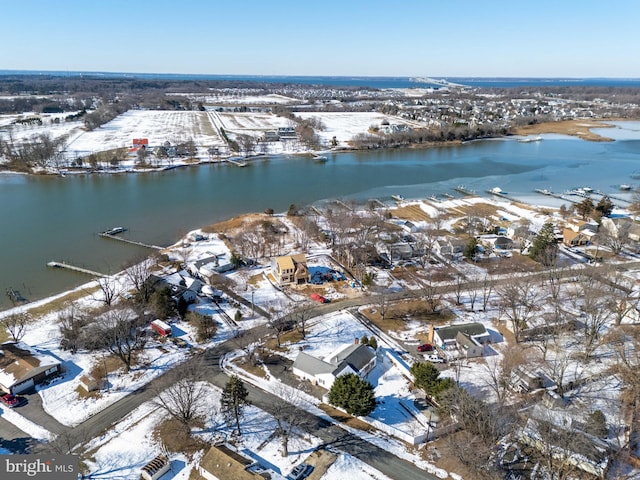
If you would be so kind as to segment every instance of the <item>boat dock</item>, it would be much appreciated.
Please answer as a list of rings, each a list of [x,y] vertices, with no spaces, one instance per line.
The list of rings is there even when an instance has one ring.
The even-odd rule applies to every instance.
[[[146,244],[142,242],[132,240],[118,236],[110,234],[105,232],[99,234],[100,237],[116,240],[126,243],[134,245],[152,249],[161,250],[164,248],[159,246]]]
[[[477,193],[473,190],[468,189],[463,185],[459,185],[454,188],[454,190],[467,196],[475,196],[476,194]]]
[[[376,198],[372,198],[367,201],[371,204],[376,205],[381,208],[386,208],[386,206],[383,202]]]
[[[548,196],[568,201],[573,203],[577,203],[577,201],[567,197],[565,195],[552,192],[552,191],[545,189],[535,189],[534,191],[537,193]]]
[[[47,263],[47,266],[51,268],[60,268],[69,270],[89,275],[95,277],[109,277],[107,275],[87,269],[79,267],[62,262],[51,261]]]
[[[231,159],[227,159],[227,163],[228,162],[239,167],[245,167],[247,166],[247,162],[236,160]]]

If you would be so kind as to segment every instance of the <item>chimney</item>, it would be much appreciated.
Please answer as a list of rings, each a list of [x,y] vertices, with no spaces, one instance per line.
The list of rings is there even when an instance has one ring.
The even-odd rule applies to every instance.
[[[354,339],[354,343],[355,345],[359,344],[359,338],[355,337]]]
[[[433,324],[430,324],[428,330],[427,339],[428,343],[433,343],[434,337],[434,328]]]

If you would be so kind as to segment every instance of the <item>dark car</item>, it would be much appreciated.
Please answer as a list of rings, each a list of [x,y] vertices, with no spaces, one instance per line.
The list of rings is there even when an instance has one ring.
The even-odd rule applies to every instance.
[[[430,344],[423,344],[417,347],[418,352],[426,352],[431,351],[433,350],[433,346]]]
[[[10,408],[14,408],[22,405],[26,403],[26,398],[21,396],[15,396],[11,394],[6,394],[0,397],[1,402]]]
[[[308,464],[302,463],[294,468],[291,472],[286,478],[289,480],[300,480],[305,478],[313,471],[314,467]]]

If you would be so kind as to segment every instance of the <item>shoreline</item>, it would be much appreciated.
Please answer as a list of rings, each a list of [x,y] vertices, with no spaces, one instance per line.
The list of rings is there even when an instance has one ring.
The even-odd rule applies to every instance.
[[[366,152],[374,150],[423,149],[460,146],[468,142],[497,139],[510,139],[517,136],[528,136],[544,134],[554,134],[565,135],[578,138],[585,141],[600,142],[612,142],[616,140],[591,132],[592,128],[615,128],[610,122],[640,121],[640,118],[604,118],[602,119],[576,119],[542,122],[513,128],[511,132],[500,136],[482,137],[466,141],[456,140],[448,140],[440,142],[429,142],[378,148],[366,148],[344,147],[326,152],[332,154]],[[0,166],[0,174],[16,174],[34,176],[59,176],[63,177],[67,175],[122,174],[156,173],[186,167],[216,164],[233,164],[229,160],[245,161],[248,167],[252,160],[265,159],[281,156],[291,156],[296,157],[314,155],[314,151],[294,152],[270,154],[257,154],[244,157],[240,156],[230,156],[224,159],[193,158],[185,160],[178,164],[164,165],[154,168],[135,168],[135,166],[129,166],[118,169],[86,169],[80,168],[68,169],[64,168],[57,171],[26,172],[18,170],[4,169]]]
[[[614,128],[614,125],[605,122],[626,121],[637,121],[637,119],[629,118],[619,119],[621,118],[613,118],[609,119],[577,119],[554,121],[544,122],[514,128],[514,134],[526,136],[544,134],[558,134],[576,137],[586,141],[601,142],[611,142],[616,140],[606,137],[596,134],[591,131],[592,128]]]

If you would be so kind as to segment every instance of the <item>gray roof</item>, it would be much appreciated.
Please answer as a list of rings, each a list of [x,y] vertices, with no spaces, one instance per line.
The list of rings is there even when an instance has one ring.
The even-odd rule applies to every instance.
[[[300,352],[294,362],[292,367],[307,373],[315,375],[329,373],[333,372],[335,369],[335,365],[326,362],[303,352]]]
[[[470,336],[475,336],[488,334],[483,324],[479,323],[469,323],[465,324],[453,325],[436,329],[436,331],[441,340],[452,340],[456,338],[459,333]]]
[[[373,349],[365,345],[359,344],[354,344],[337,353],[335,356],[331,357],[328,361],[337,366],[344,362],[352,366],[357,372],[363,369],[376,355]]]
[[[313,375],[332,373],[336,375],[347,366],[358,372],[364,368],[376,355],[375,351],[366,345],[358,344],[354,344],[342,350],[332,357],[328,358],[327,361],[319,359],[303,352],[299,353],[293,364],[294,368]]]

